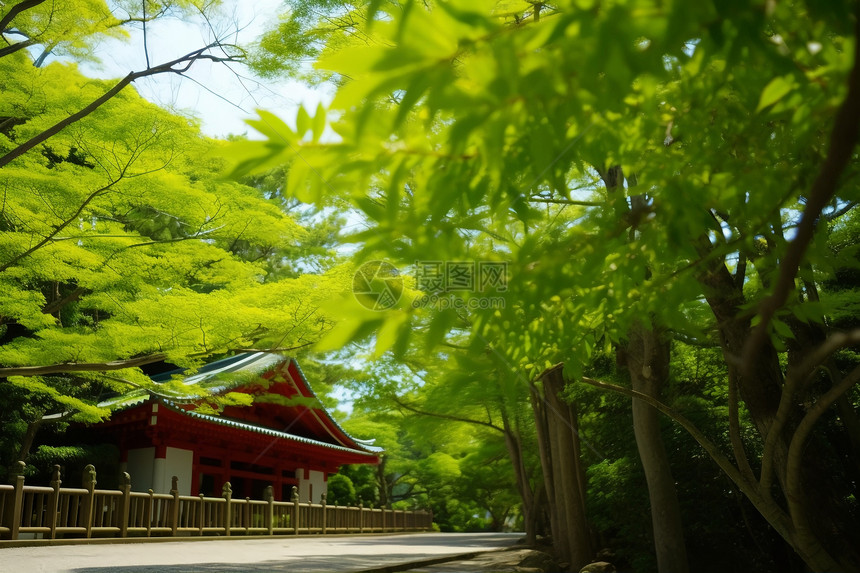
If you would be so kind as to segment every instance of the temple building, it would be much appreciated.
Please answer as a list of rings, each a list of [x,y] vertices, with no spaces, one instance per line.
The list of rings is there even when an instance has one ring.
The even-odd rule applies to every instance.
[[[120,469],[132,475],[132,490],[168,493],[172,476],[178,476],[179,494],[184,495],[220,495],[222,485],[229,480],[235,497],[261,498],[264,487],[274,485],[275,500],[289,500],[292,486],[298,486],[300,500],[318,503],[327,486],[328,476],[345,464],[377,464],[382,450],[345,432],[320,403],[295,360],[275,353],[256,352],[240,354],[205,365],[192,375],[182,378],[182,384],[190,388],[205,387],[214,394],[233,398],[217,415],[199,393],[179,398],[142,390],[114,405],[115,410],[110,419],[90,427],[88,431],[97,432],[99,441],[115,443],[120,451]],[[153,376],[153,381],[160,382],[182,375],[180,370]]]

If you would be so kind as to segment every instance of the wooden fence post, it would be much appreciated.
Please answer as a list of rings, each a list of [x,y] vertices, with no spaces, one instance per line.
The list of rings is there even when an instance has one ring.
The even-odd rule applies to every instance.
[[[321,495],[322,517],[321,532],[324,536],[326,534],[327,524],[327,507],[326,494],[324,491]]]
[[[199,533],[201,537],[204,535],[205,517],[205,509],[204,494],[200,492],[199,497]]]
[[[177,534],[179,523],[179,501],[178,480],[178,476],[172,476],[172,482],[170,494],[173,496],[171,511],[171,535],[175,537]]]
[[[83,481],[83,485],[87,492],[84,502],[83,511],[84,525],[86,529],[86,537],[90,539],[94,516],[94,509],[95,487],[97,483],[95,467],[90,463],[84,468]]]
[[[154,489],[149,489],[148,492],[149,495],[144,513],[144,517],[146,524],[146,529],[147,537],[151,536],[152,519],[153,515],[154,493]]]
[[[294,520],[293,526],[295,535],[298,535],[299,531],[299,525],[300,519],[299,515],[300,505],[299,499],[298,490],[297,486],[293,486],[291,492],[291,500],[294,506],[293,516]]]
[[[364,519],[364,510],[363,501],[359,503],[359,533],[363,533],[363,531],[364,525],[363,527]]]
[[[271,484],[264,489],[263,499],[268,503],[265,518],[265,522],[269,536],[273,535],[274,525],[274,490]]]
[[[10,503],[6,503],[4,514],[1,516],[3,521],[10,529],[9,538],[13,540],[18,539],[19,529],[21,525],[23,508],[23,502],[24,472],[26,466],[23,461],[18,461],[15,465],[15,471],[11,474],[13,478],[12,484],[14,487],[13,495]]]
[[[53,467],[52,479],[50,485],[53,491],[49,502],[48,509],[47,524],[50,529],[50,538],[55,540],[59,508],[60,492],[60,487],[62,482],[60,472],[60,466],[55,464]]]
[[[231,502],[232,500],[232,487],[230,482],[225,482],[222,488],[222,495],[226,501],[225,506],[224,518],[225,536],[231,536],[232,514]]]
[[[120,479],[119,489],[122,493],[121,499],[119,505],[119,514],[118,519],[120,531],[119,537],[124,538],[128,536],[128,527],[130,516],[130,501],[131,481],[129,472],[123,472]]]

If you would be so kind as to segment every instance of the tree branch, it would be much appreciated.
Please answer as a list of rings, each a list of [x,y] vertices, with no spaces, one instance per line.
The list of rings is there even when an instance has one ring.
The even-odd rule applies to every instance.
[[[836,192],[841,175],[847,166],[860,134],[860,13],[855,18],[854,49],[854,61],[848,80],[848,91],[836,115],[831,135],[828,154],[813,185],[794,239],[789,244],[787,252],[780,264],[780,271],[773,293],[760,304],[760,322],[753,331],[743,350],[743,368],[749,370],[768,334],[769,323],[778,309],[784,305],[792,289],[801,262],[813,237],[819,217]]]
[[[505,430],[488,422],[444,414],[424,411],[420,410],[401,401],[395,396],[391,396],[391,400],[400,406],[415,413],[428,416],[471,424],[484,426],[504,434]]]
[[[115,96],[132,82],[138,79],[162,73],[176,73],[180,74],[188,70],[192,64],[198,60],[207,60],[215,62],[227,62],[238,61],[236,56],[221,57],[203,53],[206,51],[222,44],[215,42],[171,61],[137,72],[131,72],[115,84],[112,88],[83,108],[33,137],[29,140],[19,145],[0,158],[0,169],[31,149],[55,135],[70,125],[86,117]]]
[[[773,468],[774,454],[778,439],[785,425],[788,421],[795,404],[795,392],[818,366],[824,363],[829,356],[838,350],[845,347],[860,344],[860,329],[856,329],[847,333],[837,333],[832,335],[824,342],[809,353],[803,362],[796,367],[789,370],[784,385],[778,408],[772,424],[765,439],[761,458],[762,464],[759,486],[763,493],[769,492],[773,477]]]
[[[755,475],[750,465],[749,460],[746,454],[740,430],[738,392],[737,367],[730,366],[728,374],[728,401],[729,431],[733,454],[735,458],[737,465],[745,479],[751,483],[756,483]]]
[[[95,372],[110,371],[141,366],[165,360],[167,356],[163,353],[156,353],[135,358],[97,363],[64,363],[49,365],[0,368],[0,378],[15,376],[23,376],[27,377],[47,375],[70,372]]]
[[[88,289],[79,286],[62,298],[54,301],[46,305],[41,312],[44,314],[52,314],[62,309],[66,305],[72,302],[79,300],[81,296],[88,292]]]
[[[4,47],[0,51],[0,58],[10,55],[20,50],[36,44],[36,41],[33,39],[28,39],[23,41],[14,43]]]
[[[539,198],[533,197],[529,199],[530,202],[543,203],[556,204],[580,206],[592,206],[596,207],[605,206],[605,203],[601,202],[585,201],[562,199]]]
[[[285,347],[263,348],[238,348],[230,349],[231,352],[253,352],[272,353],[289,352],[313,345],[317,341],[312,341],[297,346]]]
[[[624,387],[600,381],[586,377],[581,377],[582,382],[597,388],[608,390],[642,400],[667,416],[683,427],[703,448],[728,476],[733,481],[741,487],[746,481],[738,469],[719,449],[715,444],[711,441],[691,422],[679,413],[655,398],[640,392]]]
[[[17,262],[39,249],[49,242],[61,231],[72,222],[76,220],[87,205],[97,197],[111,188],[122,179],[122,174],[120,177],[106,185],[92,192],[79,206],[77,210],[50,233],[40,241],[25,251],[14,256],[8,261],[0,266],[0,273],[1,273]]]
[[[8,13],[0,20],[0,33],[4,32],[13,19],[19,14],[27,10],[35,7],[46,1],[44,0],[24,0],[10,8]]]
[[[803,450],[809,435],[817,421],[832,404],[860,380],[860,366],[853,369],[840,383],[834,386],[816,401],[803,418],[795,431],[790,443],[787,462],[786,475],[786,498],[789,510],[797,532],[797,536],[814,536],[813,532],[808,521],[806,510],[802,501],[805,497],[803,493],[802,472]],[[842,568],[834,559],[835,570]]]
[[[644,401],[679,424],[691,435],[726,474],[738,487],[776,531],[786,540],[791,540],[792,526],[788,515],[769,498],[762,496],[759,491],[756,483],[747,481],[739,469],[691,422],[682,415],[653,397],[631,389],[585,377],[581,377],[581,381],[589,385],[639,399]]]

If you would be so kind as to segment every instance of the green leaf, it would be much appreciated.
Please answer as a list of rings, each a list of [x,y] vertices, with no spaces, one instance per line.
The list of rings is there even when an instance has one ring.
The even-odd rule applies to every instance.
[[[303,104],[298,109],[296,121],[296,133],[299,139],[303,137],[311,127],[311,119]]]
[[[312,141],[317,142],[319,141],[325,130],[327,119],[327,115],[326,110],[320,102],[317,107],[316,112],[313,118],[312,127]]]
[[[795,87],[791,76],[780,76],[772,79],[765,87],[761,94],[756,111],[757,113],[768,107],[774,104],[791,92]]]

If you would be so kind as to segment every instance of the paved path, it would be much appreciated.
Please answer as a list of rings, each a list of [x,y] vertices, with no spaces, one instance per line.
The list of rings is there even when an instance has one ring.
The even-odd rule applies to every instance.
[[[353,572],[506,547],[514,544],[522,534],[466,534],[422,533],[405,535],[341,536],[315,536],[212,540],[41,546],[37,547],[0,547],[0,571],[20,573],[202,573],[289,572],[293,573],[332,572]]]

